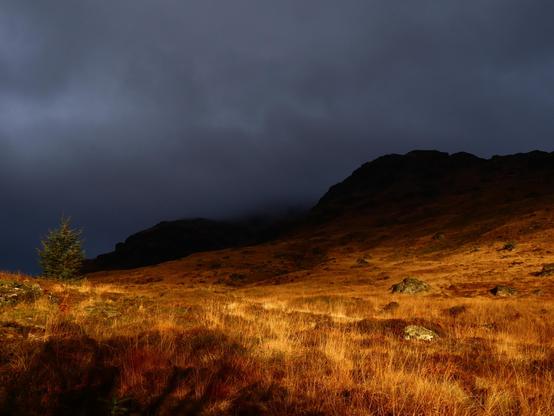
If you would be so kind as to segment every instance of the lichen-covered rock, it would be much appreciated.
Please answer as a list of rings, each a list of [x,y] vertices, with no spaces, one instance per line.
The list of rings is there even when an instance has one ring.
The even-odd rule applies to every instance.
[[[507,286],[499,285],[490,290],[491,293],[496,296],[501,297],[506,297],[513,296],[517,294],[517,290],[516,289],[509,286]]]
[[[404,328],[404,339],[409,340],[419,340],[430,341],[439,337],[437,333],[429,329],[416,325],[410,325]]]
[[[11,306],[23,302],[34,301],[43,294],[43,291],[39,285],[35,284],[30,284],[11,281],[0,280],[0,307],[7,306]]]
[[[428,284],[415,278],[408,277],[401,282],[392,286],[390,290],[394,293],[413,294],[428,291],[430,288]]]

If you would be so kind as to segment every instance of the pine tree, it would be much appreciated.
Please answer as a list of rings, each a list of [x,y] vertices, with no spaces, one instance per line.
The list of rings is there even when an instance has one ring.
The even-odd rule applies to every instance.
[[[61,217],[59,228],[49,232],[46,238],[41,242],[42,248],[38,250],[40,264],[42,268],[44,277],[63,279],[72,279],[78,277],[84,258],[84,252],[82,248],[82,231],[73,229],[71,227],[69,218]]]

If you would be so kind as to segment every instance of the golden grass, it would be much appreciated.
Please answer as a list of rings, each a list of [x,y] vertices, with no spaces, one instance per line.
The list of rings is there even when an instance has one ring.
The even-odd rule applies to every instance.
[[[292,296],[300,284],[226,290],[210,285],[199,289],[163,284],[141,291],[89,282],[79,285],[45,282],[59,303],[44,298],[0,310],[1,325],[20,329],[22,334],[4,338],[1,373],[3,387],[0,396],[8,410],[25,408],[29,414],[56,414],[62,405],[85,406],[97,412],[120,407],[130,414],[144,408],[159,414],[242,414],[409,415],[432,414],[467,415],[551,415],[554,409],[554,309],[549,297],[538,303],[536,298],[495,299],[489,296],[471,298],[364,294],[362,288],[304,285],[301,296]],[[433,342],[404,341],[400,330],[412,322],[433,324],[442,337]],[[381,307],[393,299],[399,302],[399,309],[384,313]],[[450,308],[462,305],[466,307],[457,315],[448,313]],[[92,405],[86,391],[98,396]]]

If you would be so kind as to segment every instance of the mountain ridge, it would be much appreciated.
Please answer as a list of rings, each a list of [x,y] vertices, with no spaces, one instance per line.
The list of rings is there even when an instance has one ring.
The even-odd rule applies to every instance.
[[[363,164],[344,180],[330,187],[314,207],[305,214],[292,218],[267,221],[219,221],[204,219],[165,221],[131,236],[123,243],[118,243],[114,252],[105,254],[86,262],[84,272],[118,269],[128,269],[152,265],[188,256],[194,253],[255,245],[299,234],[317,234],[319,229],[356,227],[370,234],[373,229],[389,225],[441,222],[439,218],[471,214],[478,220],[493,223],[505,214],[494,214],[506,210],[508,216],[526,212],[528,207],[550,201],[554,193],[554,153],[537,151],[487,158],[481,158],[466,152],[449,153],[432,150],[415,150],[403,155],[395,154],[385,155]],[[352,220],[356,225],[344,223]]]

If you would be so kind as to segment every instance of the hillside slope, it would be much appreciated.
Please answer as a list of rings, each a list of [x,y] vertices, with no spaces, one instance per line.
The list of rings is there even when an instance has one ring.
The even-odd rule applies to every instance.
[[[116,246],[116,250],[87,262],[87,272],[115,269],[125,269],[151,265],[187,256],[194,253],[228,248],[249,246],[268,241],[311,240],[312,249],[340,244],[344,238],[364,241],[366,246],[387,244],[387,240],[394,240],[394,234],[402,233],[405,244],[431,233],[446,234],[450,237],[442,245],[455,245],[479,239],[484,235],[512,220],[539,209],[550,207],[554,198],[554,154],[539,152],[481,159],[466,153],[449,154],[433,151],[416,151],[403,155],[387,155],[365,164],[344,181],[332,187],[308,214],[293,221],[237,222],[219,222],[207,220],[188,220],[165,222],[132,236]],[[302,253],[303,257],[315,257],[308,253]],[[318,236],[324,236],[319,243]]]
[[[301,222],[265,243],[190,254],[185,258],[140,268],[91,273],[82,281],[71,283],[0,274],[0,414],[37,415],[80,414],[174,415],[181,414],[214,416],[355,415],[551,416],[554,412],[554,206],[552,183],[552,155],[539,153],[484,160],[465,155],[419,152],[401,156],[387,156],[364,166],[331,190]],[[429,286],[421,293],[396,293],[390,289],[408,277],[416,278]]]
[[[431,280],[436,272],[441,278],[455,271],[456,281],[481,286],[482,281],[500,279],[507,282],[519,279],[529,280],[530,288],[540,284],[533,276],[545,263],[554,262],[552,255],[554,236],[554,155],[542,152],[494,158],[487,160],[464,154],[449,155],[444,153],[419,151],[402,156],[396,155],[386,156],[363,166],[343,182],[331,188],[309,215],[278,238],[262,244],[194,254],[182,259],[143,269],[118,273],[94,273],[89,278],[109,281],[151,279],[170,279],[192,278],[199,281],[237,286],[310,280],[336,280],[362,279],[387,288],[389,278],[398,278],[426,270]]]

